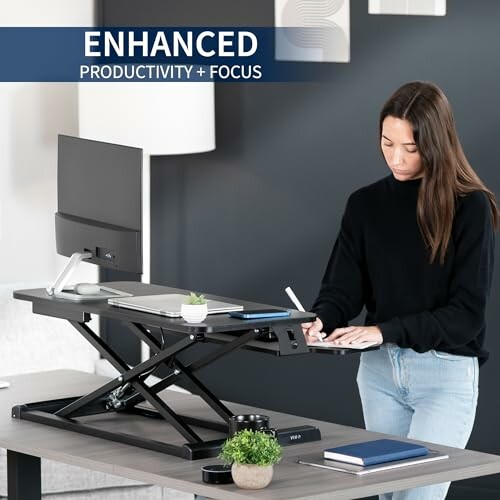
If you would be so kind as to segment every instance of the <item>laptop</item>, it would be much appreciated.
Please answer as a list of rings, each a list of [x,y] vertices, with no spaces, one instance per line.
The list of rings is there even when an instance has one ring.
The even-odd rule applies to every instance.
[[[127,297],[119,297],[108,299],[109,304],[115,306],[164,316],[174,318],[181,317],[181,306],[186,300],[189,295],[177,294],[162,294],[158,295],[137,296]],[[243,306],[215,300],[207,299],[208,314],[216,314],[243,310]]]

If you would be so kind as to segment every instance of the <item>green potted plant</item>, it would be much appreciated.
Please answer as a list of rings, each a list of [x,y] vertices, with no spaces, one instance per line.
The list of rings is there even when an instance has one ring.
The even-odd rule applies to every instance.
[[[281,458],[281,447],[276,438],[269,434],[259,431],[254,431],[250,429],[245,429],[238,432],[224,442],[219,456],[224,462],[233,464],[231,469],[233,480],[237,486],[244,489],[259,489],[264,488],[271,482],[273,475],[273,465],[279,462]]]
[[[189,323],[199,323],[203,321],[206,317],[208,313],[207,301],[203,294],[198,295],[193,292],[191,292],[184,303],[181,306],[181,314],[185,321]]]

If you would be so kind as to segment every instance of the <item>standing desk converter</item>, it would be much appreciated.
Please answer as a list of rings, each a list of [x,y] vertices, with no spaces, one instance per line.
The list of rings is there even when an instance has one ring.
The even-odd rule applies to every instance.
[[[209,315],[202,324],[188,324],[181,318],[172,318],[108,305],[106,301],[74,302],[47,295],[44,289],[15,291],[14,298],[32,302],[33,312],[66,320],[116,368],[121,375],[89,393],[69,398],[22,404],[13,407],[13,417],[28,420],[194,460],[218,455],[221,446],[228,432],[228,423],[233,414],[197,377],[196,372],[238,348],[244,348],[281,356],[306,354],[315,349],[306,345],[300,324],[315,318],[315,314],[292,311],[289,317],[246,320],[235,319],[226,314]],[[92,314],[121,321],[129,331],[147,344],[153,355],[132,368],[87,325]],[[104,414],[120,416],[133,414],[168,422],[186,441],[182,444],[161,441],[129,432],[103,427],[98,416]],[[202,419],[177,412],[157,393],[180,381],[207,404],[220,419]],[[297,427],[277,430],[277,438],[283,446],[322,439],[318,427],[304,425]],[[186,293],[185,290],[133,282],[114,282],[109,284],[112,288],[135,295],[147,295],[171,293]],[[178,359],[180,354],[192,349],[201,342],[215,343],[216,349],[187,364]],[[168,374],[152,386],[146,384],[147,377],[160,366],[167,369]],[[240,304],[249,309],[270,307],[265,305],[208,295],[208,298]],[[157,328],[175,339],[172,345],[164,346],[150,330]],[[203,435],[195,427],[219,432],[218,440]],[[270,343],[258,339],[260,335],[269,335],[271,329],[278,341]],[[345,354],[349,350],[340,348],[322,352]]]

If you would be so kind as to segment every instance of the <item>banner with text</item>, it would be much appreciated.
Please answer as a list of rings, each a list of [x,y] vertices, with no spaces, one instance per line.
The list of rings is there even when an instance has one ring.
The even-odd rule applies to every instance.
[[[316,37],[304,36],[304,32],[312,29],[326,31],[330,28],[129,28],[74,27],[47,28],[17,27],[13,28],[0,28],[0,81],[9,82],[146,81],[208,81],[253,82],[318,81],[328,79],[331,69],[330,64],[301,62],[304,50],[322,51],[324,47],[304,47],[305,41],[310,45],[311,38],[318,40],[328,40],[327,32]]]

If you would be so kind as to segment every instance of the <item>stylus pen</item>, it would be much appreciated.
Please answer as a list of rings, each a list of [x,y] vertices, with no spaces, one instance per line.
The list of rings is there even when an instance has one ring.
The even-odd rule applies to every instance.
[[[305,309],[293,291],[290,286],[289,286],[285,288],[285,292],[286,292],[290,299],[299,311],[304,312],[306,312]],[[323,342],[322,334],[319,331],[318,333],[314,335],[320,342]]]

